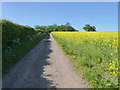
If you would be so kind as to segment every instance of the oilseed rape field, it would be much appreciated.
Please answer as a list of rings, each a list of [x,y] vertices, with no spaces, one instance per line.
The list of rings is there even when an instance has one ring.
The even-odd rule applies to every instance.
[[[119,73],[118,70],[119,66],[118,61],[118,32],[116,31],[106,31],[102,32],[52,32],[52,34],[55,39],[58,43],[63,49],[65,53],[69,56],[77,69],[78,72],[82,73],[83,78],[89,83],[89,87],[100,88],[117,88],[118,86],[118,77]]]

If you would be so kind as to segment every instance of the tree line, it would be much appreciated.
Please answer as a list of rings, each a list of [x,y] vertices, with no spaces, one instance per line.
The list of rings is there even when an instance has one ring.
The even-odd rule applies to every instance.
[[[69,22],[68,22],[64,25],[59,25],[55,24],[51,25],[43,26],[38,25],[34,26],[35,29],[41,32],[47,32],[60,31],[79,31],[77,30],[71,26]]]
[[[59,25],[55,24],[51,25],[43,26],[38,25],[34,26],[35,29],[40,32],[47,32],[60,31],[79,31],[77,30],[71,26],[69,22],[68,22],[64,25]],[[92,26],[88,24],[87,24],[82,28],[86,31],[96,31],[96,27],[94,26]]]

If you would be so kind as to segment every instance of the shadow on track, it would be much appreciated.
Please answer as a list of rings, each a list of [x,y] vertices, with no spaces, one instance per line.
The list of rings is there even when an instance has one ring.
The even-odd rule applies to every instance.
[[[45,66],[52,64],[48,62],[47,59],[49,59],[49,54],[53,51],[49,48],[51,47],[51,42],[49,38],[50,38],[50,34],[48,34],[46,38],[43,40],[37,45],[27,54],[15,65],[10,69],[8,73],[4,73],[3,76],[3,85],[2,83],[3,88],[52,88],[56,86],[52,86],[53,82],[53,81],[48,80],[44,74],[44,70]]]

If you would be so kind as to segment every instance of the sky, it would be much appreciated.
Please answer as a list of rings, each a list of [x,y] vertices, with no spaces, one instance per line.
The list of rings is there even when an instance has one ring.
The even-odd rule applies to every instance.
[[[56,24],[61,25],[66,24],[66,22],[72,23],[71,24],[71,26],[80,31],[84,31],[82,28],[86,25],[84,24],[88,24],[96,26],[97,29],[95,30],[100,31],[117,31],[118,29],[118,3],[116,2],[2,2],[2,19],[6,19],[18,24],[24,25],[28,25],[32,27],[33,27],[36,25],[51,25]]]

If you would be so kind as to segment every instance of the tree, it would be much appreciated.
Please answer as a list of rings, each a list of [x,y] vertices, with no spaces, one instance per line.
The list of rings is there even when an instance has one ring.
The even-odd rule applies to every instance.
[[[65,26],[65,30],[68,31],[69,31],[69,30],[71,27],[69,22],[66,22]]]
[[[54,31],[57,31],[58,25],[56,24],[52,25],[54,26]]]
[[[62,25],[58,26],[58,31],[66,31],[66,29],[65,25]]]
[[[86,24],[85,27],[83,27],[84,30],[89,31],[96,31],[96,27],[95,26],[91,26],[88,24]]]
[[[49,32],[47,30],[47,26],[41,26],[37,25],[33,27],[39,31],[46,32]]]
[[[55,30],[55,29],[54,25],[48,25],[46,29],[47,31],[51,32]]]
[[[35,25],[34,27],[35,29],[39,29],[41,27],[39,25]]]
[[[33,27],[38,31],[47,32],[60,31],[78,31],[72,27],[68,21],[65,25],[60,25],[60,26],[56,24],[44,26],[41,26],[37,25]]]

